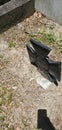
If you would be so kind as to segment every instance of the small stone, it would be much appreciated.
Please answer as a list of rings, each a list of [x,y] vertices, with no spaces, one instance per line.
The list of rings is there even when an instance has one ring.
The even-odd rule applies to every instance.
[[[36,78],[36,81],[42,88],[47,89],[49,86],[50,88],[51,82],[42,76],[40,76]]]
[[[16,129],[17,130],[21,130],[18,126]]]

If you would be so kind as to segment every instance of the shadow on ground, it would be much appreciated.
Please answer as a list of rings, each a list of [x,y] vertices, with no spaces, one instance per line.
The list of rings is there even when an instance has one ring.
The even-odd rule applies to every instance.
[[[38,129],[47,130],[56,130],[50,120],[47,116],[47,110],[43,109],[39,109],[38,112],[38,116],[37,127]]]

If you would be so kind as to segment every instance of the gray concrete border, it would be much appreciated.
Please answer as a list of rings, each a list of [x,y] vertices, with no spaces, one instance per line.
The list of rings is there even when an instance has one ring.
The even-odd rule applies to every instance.
[[[42,12],[40,13],[42,13],[48,17],[49,18],[58,23],[62,25],[62,0],[35,0],[35,8],[40,11]]]

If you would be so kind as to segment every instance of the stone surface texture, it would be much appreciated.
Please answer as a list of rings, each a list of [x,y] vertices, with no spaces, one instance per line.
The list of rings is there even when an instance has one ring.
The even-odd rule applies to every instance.
[[[23,20],[24,18],[29,16],[33,14],[34,10],[34,0],[10,0],[10,1],[0,6],[0,29],[4,26],[10,24],[18,22],[16,21],[19,20]]]
[[[48,17],[53,20],[57,22],[62,25],[62,0],[35,0],[35,5],[36,9],[37,9],[47,16]]]

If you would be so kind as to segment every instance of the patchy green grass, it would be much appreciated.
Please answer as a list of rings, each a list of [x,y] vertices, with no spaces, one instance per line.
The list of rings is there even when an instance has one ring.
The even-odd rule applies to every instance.
[[[0,54],[0,58],[3,58],[3,56],[4,55]]]
[[[33,130],[37,130],[39,129],[35,129]]]
[[[29,33],[26,33],[30,35],[29,36],[34,38],[39,41],[40,41],[51,44],[55,44],[56,40],[56,39],[55,35],[50,33],[51,34],[48,34],[44,31],[37,34]]]
[[[9,124],[8,123],[4,123],[3,126],[4,128],[8,128]]]
[[[9,124],[4,122],[2,124],[3,129],[6,130],[15,130],[13,125],[9,127]]]
[[[1,115],[0,118],[0,123],[1,127],[0,128],[3,128],[5,130],[15,130],[13,125],[12,124],[9,128],[9,123],[6,122],[6,118],[8,117]]]
[[[0,89],[0,106],[5,105],[7,105],[11,103],[12,99],[13,90],[12,89],[8,89],[8,87],[6,86],[1,86]]]
[[[4,121],[5,117],[1,115],[0,116],[0,121]]]
[[[14,127],[12,126],[9,127],[9,125],[6,121],[7,115],[6,114],[4,115],[3,116],[4,110],[3,111],[1,106],[3,105],[7,107],[12,101],[13,88],[12,90],[12,88],[8,88],[6,85],[2,85],[1,87],[0,85],[0,120],[1,128],[0,126],[1,130],[3,127],[4,130],[8,129],[9,130],[14,130]]]
[[[52,45],[53,44],[55,44],[56,40],[56,38],[54,34],[47,34],[46,32],[42,32],[40,37],[36,38],[39,40],[39,39],[43,42],[48,43]]]
[[[30,36],[28,37],[31,37],[40,42],[42,42],[48,45],[52,45],[51,46],[56,48],[56,50],[57,48],[59,52],[62,53],[62,36],[61,38],[60,36],[58,41],[57,38],[54,33],[48,33],[44,31],[40,32],[38,34],[32,33],[26,33]]]
[[[46,34],[46,39],[48,42],[49,43],[54,44],[56,42],[56,38],[54,34],[48,34],[47,36]]]
[[[16,47],[16,43],[14,42],[9,42],[8,44],[10,49],[11,48]]]
[[[61,54],[62,52],[62,43],[59,42],[57,47],[59,50]]]
[[[15,126],[11,126],[8,130],[15,130],[14,127]]]
[[[53,30],[55,27],[53,24],[49,26],[49,29]]]
[[[60,33],[60,34],[57,47],[59,50],[61,54],[62,52],[62,33]]]

